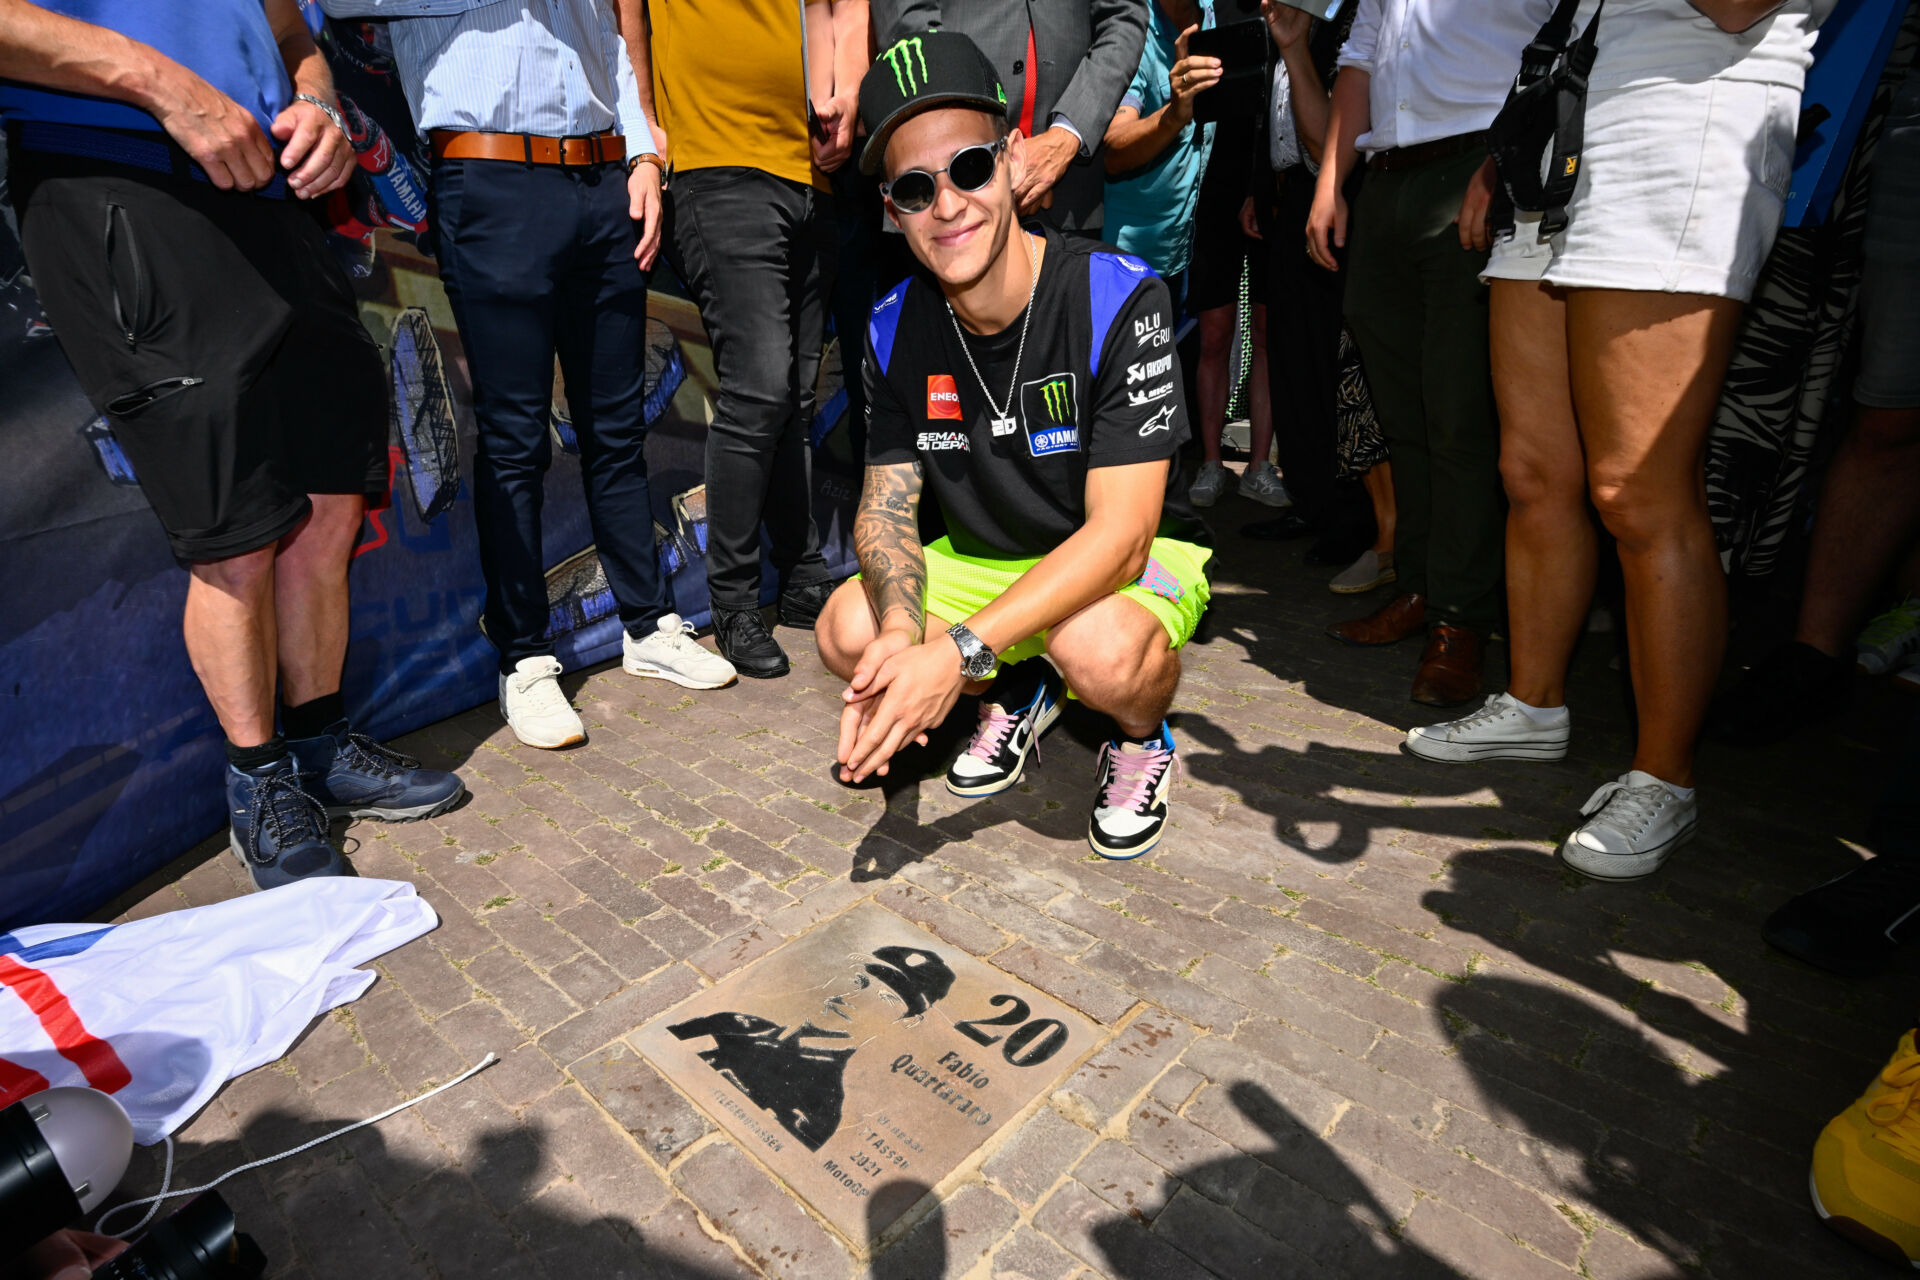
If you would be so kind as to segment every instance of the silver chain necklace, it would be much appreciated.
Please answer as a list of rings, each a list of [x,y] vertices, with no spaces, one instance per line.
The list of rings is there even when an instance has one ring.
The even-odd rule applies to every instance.
[[[1013,411],[1019,384],[1019,372],[1038,282],[1037,255],[1033,237],[1024,231],[1019,231],[1028,241],[1030,268],[1030,290],[1024,313],[1014,366],[1004,410],[994,399],[972,356],[965,333],[949,300],[945,303],[963,353],[992,411],[991,432],[994,438],[1012,434],[1016,427]]]

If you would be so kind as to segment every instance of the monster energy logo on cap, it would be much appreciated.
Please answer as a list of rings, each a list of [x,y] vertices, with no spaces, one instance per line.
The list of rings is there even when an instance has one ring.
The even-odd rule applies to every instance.
[[[1043,383],[1040,389],[1044,407],[1048,417],[1057,424],[1063,424],[1071,418],[1070,389],[1065,378],[1052,378]]]
[[[903,96],[913,96],[919,92],[928,75],[922,38],[918,36],[909,36],[898,41],[883,52],[882,57],[892,70],[897,88]]]

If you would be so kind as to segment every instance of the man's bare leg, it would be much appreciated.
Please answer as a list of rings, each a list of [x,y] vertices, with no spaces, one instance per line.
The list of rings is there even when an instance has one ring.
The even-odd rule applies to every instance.
[[[1170,709],[1180,676],[1180,655],[1170,648],[1165,630],[1152,612],[1117,593],[1096,602],[1054,627],[1047,637],[1047,651],[1076,695],[1088,707],[1112,717],[1126,737],[1147,738],[1156,734]]]
[[[1852,641],[1870,609],[1873,597],[1920,532],[1920,410],[1867,408],[1858,406],[1853,427],[1839,449],[1824,481],[1810,550],[1796,639],[1832,657],[1852,657]]]
[[[311,495],[313,510],[308,519],[280,541],[274,581],[274,605],[278,626],[278,665],[283,700],[290,708],[339,691],[349,631],[348,570],[363,518],[364,500],[360,495]]]
[[[227,739],[236,747],[259,747],[274,737],[276,625],[274,604],[275,546],[267,546],[231,558],[192,564],[182,627],[189,658]]]

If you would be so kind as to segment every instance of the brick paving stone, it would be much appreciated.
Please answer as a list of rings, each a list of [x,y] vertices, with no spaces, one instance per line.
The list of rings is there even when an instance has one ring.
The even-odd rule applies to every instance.
[[[994,964],[1103,1023],[1113,1024],[1137,1002],[1130,995],[1047,952],[1023,942],[1017,942],[991,958]]]
[[[574,1014],[575,1006],[559,990],[504,946],[498,946],[468,962],[464,972],[483,994],[498,1002],[505,1012],[524,1028],[536,1034],[546,1031]]]
[[[1125,1135],[1129,1150],[1136,1151],[1168,1173],[1183,1179],[1206,1196],[1228,1207],[1236,1207],[1254,1181],[1259,1169],[1253,1161],[1235,1157],[1239,1154],[1229,1143],[1177,1114],[1169,1106],[1155,1099],[1136,1107],[1127,1117]],[[1184,1098],[1172,1103],[1176,1108]]]
[[[638,1247],[653,1268],[648,1274],[663,1280],[715,1280],[719,1277],[750,1276],[754,1274],[746,1262],[725,1244],[711,1237],[700,1223],[692,1206],[677,1199],[649,1218],[636,1233]]]
[[[1411,1244],[1428,1251],[1465,1274],[1480,1280],[1566,1280],[1570,1271],[1526,1249],[1495,1230],[1436,1200],[1426,1199],[1416,1204],[1403,1229],[1404,1238]]]
[[[584,1189],[600,1212],[626,1223],[639,1223],[658,1210],[672,1197],[666,1182],[646,1166],[628,1135],[577,1086],[568,1085],[544,1097],[527,1111],[528,1124],[553,1145],[555,1158]]]
[[[786,1280],[829,1280],[851,1274],[851,1261],[839,1243],[740,1150],[723,1142],[711,1143],[689,1157],[675,1168],[672,1180],[705,1215],[733,1237],[754,1264],[771,1275]]]
[[[779,945],[783,940],[774,928],[757,926],[716,941],[688,957],[688,963],[716,981],[759,958]]]
[[[701,984],[694,972],[684,965],[675,965],[626,988],[589,1010],[579,1014],[540,1036],[540,1047],[557,1061],[571,1061],[621,1036],[697,990]]]
[[[1042,1108],[1010,1135],[982,1167],[982,1174],[1023,1208],[1029,1208],[1039,1201],[1096,1141],[1096,1135],[1049,1108]]]
[[[973,914],[912,886],[894,883],[875,895],[875,900],[899,915],[977,956],[991,955],[1006,945],[1009,936],[1002,929]]]
[[[394,1204],[395,1215],[406,1224],[409,1236],[426,1250],[441,1273],[484,1280],[489,1277],[509,1278],[526,1275],[532,1258],[521,1251],[503,1221],[482,1209],[478,1194],[467,1180],[450,1170],[437,1173]]]
[[[1180,1188],[1179,1180],[1162,1167],[1123,1142],[1108,1140],[1100,1143],[1073,1169],[1073,1178],[1111,1205],[1122,1214],[1142,1223],[1150,1224]]]
[[[603,962],[624,978],[630,979],[642,976],[670,962],[669,954],[638,929],[629,927],[615,914],[597,902],[586,902],[555,915],[555,922],[594,953]]]
[[[1076,1259],[1047,1237],[1029,1227],[1022,1227],[1009,1236],[993,1255],[989,1271],[994,1280],[1068,1280],[1082,1270]]]
[[[1153,1235],[1187,1254],[1221,1280],[1264,1280],[1277,1275],[1312,1275],[1319,1269],[1232,1211],[1188,1189],[1176,1197],[1154,1224]]]
[[[1116,1273],[1134,1280],[1202,1280],[1212,1273],[1129,1217],[1115,1213],[1113,1207],[1078,1182],[1069,1181],[1053,1194],[1033,1215],[1034,1226],[1101,1274]]]
[[[1109,1043],[1101,1048],[1056,1090],[1054,1099],[1091,1127],[1101,1125],[1141,1093],[1180,1056],[1182,1050],[1194,1041],[1194,1029],[1159,1011],[1149,1011],[1138,1016]]]
[[[637,1050],[625,1043],[614,1043],[571,1064],[567,1070],[652,1158],[663,1166],[715,1127],[646,1062]]]
[[[877,1257],[864,1272],[875,1280],[956,1280],[969,1273],[1018,1222],[1020,1210],[985,1186],[973,1183],[947,1198]]]
[[[1217,994],[1190,980],[1141,961],[1130,952],[1102,942],[1077,960],[1081,967],[1119,983],[1134,993],[1197,1026],[1225,1033],[1250,1013],[1245,1005]]]

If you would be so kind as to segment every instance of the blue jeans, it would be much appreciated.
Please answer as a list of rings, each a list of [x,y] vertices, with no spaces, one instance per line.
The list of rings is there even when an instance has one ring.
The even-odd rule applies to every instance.
[[[643,637],[670,607],[657,555],[642,438],[647,279],[634,262],[636,238],[622,165],[564,167],[489,160],[440,160],[433,165],[433,189],[441,273],[471,369],[478,438],[475,456],[475,509],[483,574],[487,582],[486,629],[507,672],[521,659],[552,652],[541,531],[544,479],[553,455],[549,420],[556,351],[565,377],[596,548],[627,633]]]

